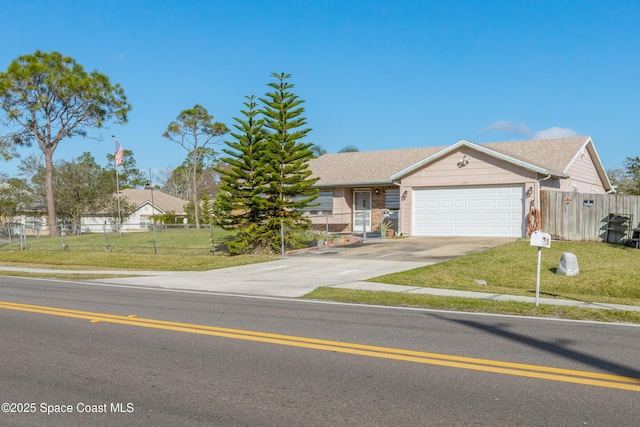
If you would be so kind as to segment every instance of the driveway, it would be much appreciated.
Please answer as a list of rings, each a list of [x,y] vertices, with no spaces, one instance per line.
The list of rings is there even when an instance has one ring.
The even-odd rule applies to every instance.
[[[468,237],[410,237],[406,238],[383,239],[375,238],[347,246],[324,249],[309,252],[313,255],[323,255],[343,259],[377,260],[415,262],[430,264],[440,262],[463,255],[487,249],[515,241],[515,238]]]
[[[403,271],[428,265],[514,241],[516,239],[494,238],[427,238],[411,237],[400,239],[369,239],[363,243],[357,243],[348,247],[329,248],[286,257],[271,262],[200,272],[178,272],[154,276],[99,279],[101,283],[175,289],[284,297],[299,297],[308,293],[321,286],[341,285],[365,280],[382,275]]]

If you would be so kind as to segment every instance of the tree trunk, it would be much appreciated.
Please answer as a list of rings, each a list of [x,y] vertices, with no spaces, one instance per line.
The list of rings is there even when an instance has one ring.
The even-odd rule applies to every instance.
[[[53,159],[52,161],[53,150],[43,150],[45,157],[45,192],[47,211],[47,226],[49,230],[49,236],[54,237],[58,236],[60,231],[57,225],[57,221],[54,197],[53,180]]]
[[[197,180],[197,153],[194,151],[193,155],[194,159],[192,178],[192,197],[194,208],[194,212],[196,230],[200,228],[199,217],[199,205],[198,201]]]

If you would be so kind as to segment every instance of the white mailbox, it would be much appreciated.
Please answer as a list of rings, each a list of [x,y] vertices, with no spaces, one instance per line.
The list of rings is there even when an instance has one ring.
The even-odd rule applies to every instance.
[[[539,247],[550,248],[551,244],[551,238],[550,234],[538,231],[534,231],[531,235],[530,241],[530,245]]]

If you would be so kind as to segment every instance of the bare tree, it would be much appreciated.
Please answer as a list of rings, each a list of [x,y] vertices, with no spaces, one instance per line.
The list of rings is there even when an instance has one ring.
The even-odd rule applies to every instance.
[[[222,123],[213,121],[213,116],[209,114],[205,108],[196,104],[193,108],[182,111],[177,118],[177,120],[170,123],[163,135],[166,138],[179,144],[186,150],[193,160],[190,175],[190,194],[194,209],[196,227],[200,228],[199,217],[199,209],[198,174],[201,159],[206,153],[206,146],[216,140],[216,138],[228,132],[227,127]]]

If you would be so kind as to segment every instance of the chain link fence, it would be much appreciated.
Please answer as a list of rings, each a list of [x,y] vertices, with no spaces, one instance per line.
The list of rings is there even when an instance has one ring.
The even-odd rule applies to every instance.
[[[196,228],[194,224],[130,223],[119,224],[106,222],[102,224],[90,223],[75,224],[63,223],[58,225],[58,237],[48,239],[49,233],[42,224],[31,221],[23,223],[18,222],[0,223],[0,250],[21,250],[36,249],[40,251],[107,252],[178,255],[192,255],[223,254],[227,252],[227,243],[234,238],[235,232],[207,225]],[[398,234],[398,212],[384,209],[371,209],[342,214],[325,212],[309,212],[307,216],[311,223],[311,228],[303,237],[302,241],[306,241],[308,246],[317,246],[330,245],[343,242],[351,235],[363,240],[374,238],[388,238]],[[288,231],[283,229],[282,235]],[[282,254],[285,248],[281,247]]]
[[[150,224],[142,229],[139,224],[107,224],[86,226],[82,224],[59,224],[57,237],[49,238],[49,233],[40,227],[35,227],[20,223],[2,223],[0,227],[0,250],[20,250],[35,249],[43,251],[106,252],[163,254],[182,255],[199,255],[214,254],[225,249],[227,239],[232,238],[233,233],[207,225],[197,228],[191,224],[183,224],[172,226],[161,224]]]

